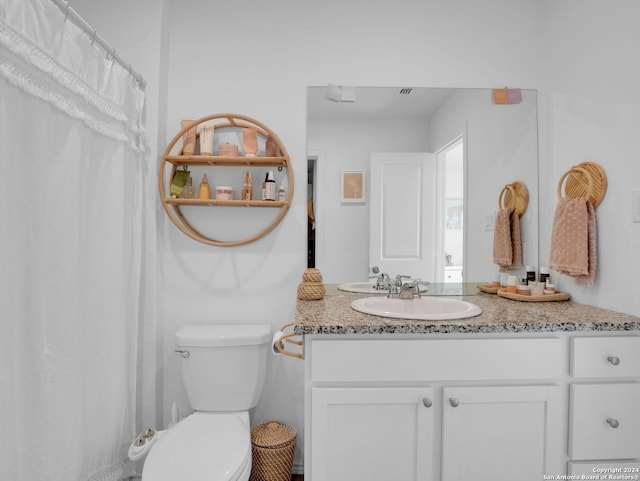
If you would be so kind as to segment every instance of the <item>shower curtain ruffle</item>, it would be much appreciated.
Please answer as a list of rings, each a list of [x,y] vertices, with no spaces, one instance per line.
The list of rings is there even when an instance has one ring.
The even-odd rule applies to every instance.
[[[55,5],[47,0],[31,0],[22,2],[10,1],[15,5],[12,18],[0,17],[0,75],[22,90],[47,102],[100,134],[126,143],[132,149],[144,151],[148,150],[142,116],[144,109],[144,93],[136,86],[136,82],[129,72],[113,62],[97,49],[80,29],[65,21]],[[38,45],[10,23],[19,24],[27,31],[32,30],[23,25],[28,21],[27,6],[31,3],[38,3],[43,10],[48,12],[43,20],[57,22],[59,30],[53,30],[45,45]],[[43,28],[36,37],[42,37],[52,29]],[[63,50],[71,50],[73,54],[61,55]],[[129,89],[119,88],[125,84],[131,84]]]
[[[143,233],[144,209],[154,210],[144,202],[144,164],[148,162],[144,120],[144,94],[127,70],[111,60],[49,0],[0,0],[0,247],[0,385],[0,479],[18,481],[118,481],[125,473],[126,451],[135,434],[137,351],[139,318],[142,305]]]

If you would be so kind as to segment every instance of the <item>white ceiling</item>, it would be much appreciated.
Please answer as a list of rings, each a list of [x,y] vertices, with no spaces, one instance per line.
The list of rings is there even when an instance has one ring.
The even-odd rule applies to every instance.
[[[397,117],[427,117],[442,104],[451,93],[452,89],[445,88],[377,87],[344,87],[344,89],[355,93],[355,102],[336,102],[325,97],[327,86],[320,87],[308,87],[307,92],[307,115],[309,120],[368,117],[372,116]],[[406,90],[410,93],[400,93]]]

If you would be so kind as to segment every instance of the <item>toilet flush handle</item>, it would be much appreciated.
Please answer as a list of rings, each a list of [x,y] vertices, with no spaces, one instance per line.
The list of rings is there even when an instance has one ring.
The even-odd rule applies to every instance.
[[[186,359],[190,357],[190,355],[189,351],[181,350],[174,350],[174,353]]]

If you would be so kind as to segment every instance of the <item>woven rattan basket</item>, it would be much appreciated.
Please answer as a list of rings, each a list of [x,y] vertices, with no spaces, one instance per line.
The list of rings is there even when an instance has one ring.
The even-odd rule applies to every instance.
[[[302,280],[298,287],[298,299],[305,300],[318,300],[323,298],[326,291],[323,283],[321,274],[319,270],[314,268],[309,268],[303,273]]]
[[[298,287],[298,299],[305,300],[318,300],[323,298],[325,294],[325,288],[323,284],[319,283],[307,282],[303,281]]]
[[[249,481],[290,481],[292,469],[297,434],[292,428],[276,421],[255,426],[251,429],[252,451],[252,466]]]

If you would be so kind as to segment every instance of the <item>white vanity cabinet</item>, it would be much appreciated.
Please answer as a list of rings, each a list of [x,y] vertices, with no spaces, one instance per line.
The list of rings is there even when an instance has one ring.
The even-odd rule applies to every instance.
[[[433,389],[426,387],[407,388],[403,387],[371,387],[349,388],[314,388],[312,394],[313,411],[312,416],[314,457],[313,472],[309,478],[316,480],[348,481],[359,480],[413,480],[428,479],[433,460],[432,449],[434,425]]]
[[[522,479],[541,480],[551,467],[545,459],[551,440],[547,438],[557,432],[559,411],[561,403],[559,387],[554,385],[529,385],[521,386],[444,387],[443,392],[442,441],[442,481],[471,480]]]
[[[572,339],[571,362],[569,452],[570,464],[569,473],[592,473],[603,464],[630,471],[613,471],[614,473],[639,475],[640,441],[640,374],[640,337],[625,337],[600,336]]]
[[[311,481],[396,480],[444,481],[513,479],[539,481],[545,473],[565,471],[562,439],[567,439],[563,423],[563,391],[558,382],[567,370],[565,340],[553,336],[529,338],[470,336],[438,337],[359,335],[305,336],[305,478]]]

